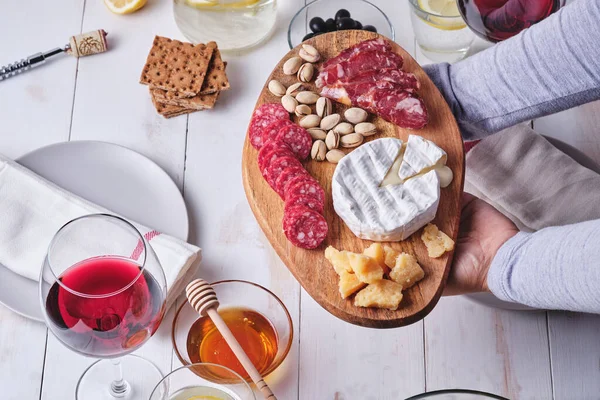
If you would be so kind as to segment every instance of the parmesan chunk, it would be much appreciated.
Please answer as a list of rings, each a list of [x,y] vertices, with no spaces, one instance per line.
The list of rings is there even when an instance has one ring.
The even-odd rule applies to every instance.
[[[442,256],[445,252],[454,250],[454,241],[447,235],[443,232],[439,230],[435,224],[427,224],[421,236],[421,240],[422,239],[427,248],[429,257],[434,258],[438,258]]]
[[[366,283],[372,283],[382,279],[383,277],[383,270],[376,260],[370,257],[360,254],[348,252],[347,254],[350,264],[350,266],[360,281]]]
[[[346,271],[341,271],[340,275],[339,286],[339,291],[343,299],[345,299],[357,291],[363,288],[366,284],[362,282],[358,279],[354,273],[350,273]]]
[[[340,275],[344,272],[352,272],[347,255],[348,251],[339,251],[330,245],[325,251],[325,259],[329,260],[337,274]]]
[[[402,253],[397,257],[395,266],[390,273],[390,278],[397,283],[401,285],[403,290],[404,290],[412,286],[423,278],[425,274],[423,270],[418,263],[415,257],[406,253]]]
[[[372,258],[376,260],[381,267],[383,268],[384,272],[387,272],[388,268],[385,262],[385,255],[383,247],[380,243],[372,243],[368,248],[364,249],[363,254]]]
[[[395,267],[396,261],[397,258],[400,253],[394,249],[389,246],[384,246],[385,259],[384,263],[385,262],[386,266],[390,268],[390,269]]]
[[[402,286],[395,282],[388,280],[381,280],[369,285],[356,294],[354,304],[355,306],[364,307],[368,307],[385,308],[393,311],[397,309],[402,299]]]

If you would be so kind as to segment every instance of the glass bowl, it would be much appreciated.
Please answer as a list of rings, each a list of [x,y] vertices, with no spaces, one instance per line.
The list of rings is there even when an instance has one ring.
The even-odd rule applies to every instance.
[[[318,16],[324,19],[333,18],[339,9],[345,9],[349,11],[352,17],[360,16],[360,22],[364,25],[372,25],[377,29],[378,33],[389,38],[393,41],[395,40],[395,33],[394,28],[386,14],[378,7],[366,0],[316,0],[301,8],[291,20],[288,30],[288,42],[290,50],[301,43],[305,35],[312,32],[309,26],[310,19]]]
[[[257,284],[251,282],[238,280],[224,280],[212,284],[220,304],[219,311],[234,307],[241,307],[253,310],[261,314],[269,320],[277,335],[277,351],[270,365],[261,372],[264,377],[281,365],[288,354],[292,344],[293,336],[293,326],[289,312],[281,300],[269,290]],[[172,341],[176,355],[184,366],[192,364],[187,349],[187,338],[191,327],[201,316],[186,302],[179,307],[174,318],[172,329]],[[250,377],[246,381],[251,382]]]
[[[186,400],[194,398],[205,398],[243,400],[256,400],[254,393],[246,381],[240,376],[233,371],[225,367],[219,365],[207,363],[198,363],[178,368],[171,372],[160,381],[154,389],[149,400]],[[211,377],[215,374],[222,375],[227,375],[229,378],[227,383],[220,382]]]
[[[474,390],[462,389],[449,389],[445,390],[441,390],[424,393],[411,397],[405,400],[509,400],[503,397],[489,393]]]

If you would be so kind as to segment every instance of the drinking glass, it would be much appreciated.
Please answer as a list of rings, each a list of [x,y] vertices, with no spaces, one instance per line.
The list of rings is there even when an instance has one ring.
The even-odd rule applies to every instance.
[[[178,368],[169,374],[161,381],[158,384],[150,396],[150,400],[191,400],[195,399],[236,400],[255,400],[256,398],[253,391],[243,378],[230,369],[216,364],[206,363],[197,363]],[[224,376],[228,377],[225,383],[221,378]]]
[[[77,384],[76,398],[83,400],[148,398],[150,392],[162,375],[156,366],[142,358],[128,354],[137,349],[155,333],[165,313],[166,279],[158,259],[149,244],[134,226],[122,218],[105,214],[94,214],[75,219],[64,225],[54,236],[49,246],[42,268],[39,287],[41,305],[47,326],[61,343],[72,350],[85,356],[102,358],[87,369]],[[128,372],[129,376],[124,376],[123,371]]]

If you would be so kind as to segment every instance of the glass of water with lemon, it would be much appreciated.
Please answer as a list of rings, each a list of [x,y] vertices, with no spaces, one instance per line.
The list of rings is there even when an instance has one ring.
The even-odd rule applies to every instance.
[[[276,19],[276,0],[173,0],[175,21],[185,37],[193,43],[206,43],[210,41],[217,42],[219,49],[223,51],[241,50],[253,47],[260,43],[267,37],[274,27]]]
[[[409,0],[412,7],[411,18],[416,40],[424,55],[431,60],[437,62],[455,62],[465,57],[474,39],[474,35],[466,25],[458,9],[456,0]]]

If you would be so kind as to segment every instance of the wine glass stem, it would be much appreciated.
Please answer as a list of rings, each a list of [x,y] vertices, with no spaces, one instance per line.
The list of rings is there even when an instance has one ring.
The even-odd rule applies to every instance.
[[[112,396],[116,398],[120,398],[125,397],[128,393],[130,389],[128,383],[124,380],[123,376],[123,372],[120,358],[110,360],[115,367],[115,380],[111,384],[110,392]]]

